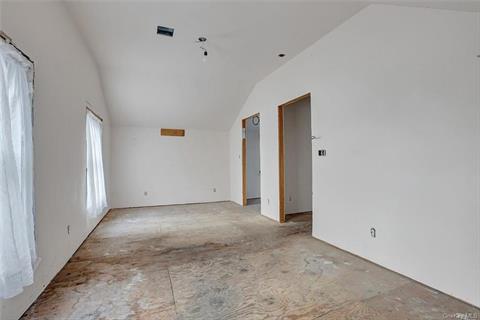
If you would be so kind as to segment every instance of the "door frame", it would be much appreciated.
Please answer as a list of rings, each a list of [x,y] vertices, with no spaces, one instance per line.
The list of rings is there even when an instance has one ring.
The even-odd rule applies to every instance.
[[[288,101],[282,104],[277,107],[278,113],[278,143],[279,165],[279,222],[283,224],[286,220],[285,207],[285,156],[284,133],[284,108],[293,104],[299,101],[307,98],[311,98],[311,93],[309,92],[305,94],[294,99]]]
[[[246,128],[246,121],[251,118],[255,116],[259,116],[261,120],[260,113],[258,112],[256,113],[251,115],[241,120],[242,136],[242,206],[247,206],[247,149]]]

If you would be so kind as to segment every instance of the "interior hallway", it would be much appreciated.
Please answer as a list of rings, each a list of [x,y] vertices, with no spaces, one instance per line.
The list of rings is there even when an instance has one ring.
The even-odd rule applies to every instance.
[[[244,208],[229,202],[114,210],[109,213],[23,317],[25,319],[282,319],[443,319],[447,316],[453,318],[456,313],[479,313],[477,309],[342,251],[311,237],[311,215],[297,215],[284,224],[271,221],[253,210]]]

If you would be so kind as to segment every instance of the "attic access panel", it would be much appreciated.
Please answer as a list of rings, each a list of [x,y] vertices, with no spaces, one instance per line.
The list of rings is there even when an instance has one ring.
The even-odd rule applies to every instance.
[[[185,130],[183,129],[171,129],[161,128],[160,132],[161,136],[171,136],[184,137],[185,135]]]

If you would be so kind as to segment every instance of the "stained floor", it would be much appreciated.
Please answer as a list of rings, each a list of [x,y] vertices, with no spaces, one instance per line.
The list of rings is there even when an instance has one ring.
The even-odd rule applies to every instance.
[[[389,319],[479,319],[480,310],[337,249],[311,237],[311,215],[299,215],[281,225],[260,215],[254,210],[241,207],[229,202],[221,203],[168,206],[151,208],[114,210],[110,212],[24,316],[24,319],[272,319]]]

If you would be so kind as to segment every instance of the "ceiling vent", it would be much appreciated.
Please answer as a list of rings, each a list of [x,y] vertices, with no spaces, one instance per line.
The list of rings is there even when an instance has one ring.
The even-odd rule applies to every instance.
[[[174,29],[172,28],[160,26],[157,26],[157,34],[166,36],[171,37],[173,37],[174,33]]]

